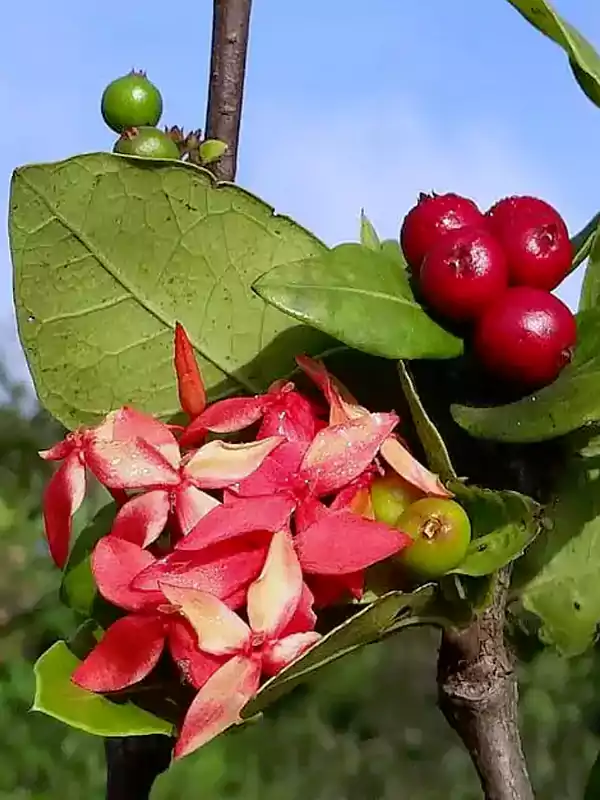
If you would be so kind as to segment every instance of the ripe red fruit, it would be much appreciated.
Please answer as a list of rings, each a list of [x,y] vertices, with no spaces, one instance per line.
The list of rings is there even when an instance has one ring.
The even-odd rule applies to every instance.
[[[428,195],[422,193],[416,205],[408,212],[402,224],[400,235],[401,248],[410,267],[417,275],[427,254],[448,232],[473,225],[482,225],[486,219],[473,201],[453,193]]]
[[[448,232],[426,256],[420,275],[420,287],[425,300],[444,317],[459,322],[476,319],[506,290],[508,283],[508,274],[506,258],[502,248],[490,232],[480,227],[470,227]]]
[[[503,199],[493,206],[486,214],[490,228],[504,247],[508,262],[510,284],[528,286],[550,291],[557,287],[569,271],[572,263],[573,251],[566,224],[560,215],[551,205],[537,198],[526,196],[517,196]]]
[[[508,289],[498,301],[489,307],[476,328],[474,344],[476,352],[481,362],[492,375],[520,385],[524,388],[540,388],[553,382],[565,366],[570,362],[576,341],[576,324],[572,313],[562,301],[544,290],[527,287],[516,287]]]

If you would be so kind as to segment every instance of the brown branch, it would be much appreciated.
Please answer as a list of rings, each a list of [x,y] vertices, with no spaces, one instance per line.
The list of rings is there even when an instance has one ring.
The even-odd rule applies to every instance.
[[[486,800],[533,800],[534,796],[522,748],[518,724],[518,689],[513,667],[513,659],[504,639],[505,611],[510,572],[506,569],[498,579],[493,604],[465,630],[446,630],[442,635],[438,666],[439,705],[448,722],[461,738],[471,757],[478,773]]]
[[[149,800],[152,787],[157,777],[169,767],[173,742],[169,737],[158,735],[149,735],[147,736],[116,737],[105,739],[105,752],[107,767],[106,800]]]
[[[250,17],[252,0],[214,0],[212,42],[208,101],[205,134],[207,138],[219,139],[228,145],[228,150],[222,158],[209,167],[219,180],[233,181],[236,175],[239,136],[244,88]]]

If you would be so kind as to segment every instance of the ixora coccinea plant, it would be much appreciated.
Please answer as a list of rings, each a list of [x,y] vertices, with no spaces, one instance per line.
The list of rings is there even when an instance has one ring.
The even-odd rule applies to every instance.
[[[35,709],[100,737],[159,734],[174,738],[177,758],[258,714],[333,660],[418,624],[440,628],[439,704],[470,750],[488,797],[533,797],[520,749],[514,700],[516,689],[505,642],[517,627],[569,656],[592,646],[600,619],[600,506],[596,458],[600,449],[600,249],[597,217],[570,240],[561,214],[540,197],[502,198],[487,212],[455,191],[423,197],[399,224],[400,236],[382,241],[363,214],[359,241],[328,247],[310,232],[236,185],[216,183],[209,172],[181,159],[98,153],[16,170],[11,187],[10,237],[19,333],[41,403],[67,428],[66,437],[41,454],[57,466],[44,494],[44,523],[50,554],[62,574],[61,597],[82,619],[70,640],[56,643],[37,661]],[[509,2],[566,51],[580,85],[594,102],[600,94],[600,57],[544,2]],[[587,260],[579,308],[575,315],[551,293],[568,273]],[[104,505],[92,516],[86,490],[103,493]],[[170,130],[183,159],[186,146],[178,129]]]

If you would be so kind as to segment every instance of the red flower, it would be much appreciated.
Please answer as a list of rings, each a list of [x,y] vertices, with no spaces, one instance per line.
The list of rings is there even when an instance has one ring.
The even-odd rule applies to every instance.
[[[370,412],[358,404],[346,388],[330,375],[322,362],[314,360],[306,356],[300,356],[296,359],[298,364],[303,370],[323,392],[330,406],[330,426],[349,420],[355,420],[368,416]],[[415,459],[401,441],[391,433],[381,444],[380,453],[393,470],[405,480],[423,491],[426,495],[440,497],[453,497],[452,493],[443,485],[438,476],[432,473]]]
[[[175,438],[167,426],[163,426],[163,437],[169,438],[171,446],[167,453],[141,437],[117,440],[91,436],[86,452],[87,463],[102,483],[110,489],[133,490],[145,490],[124,504],[118,513],[113,526],[112,534],[146,547],[160,536],[171,514],[176,518],[180,535],[185,536],[206,513],[218,505],[218,501],[199,488],[215,489],[228,486],[251,474],[281,442],[281,438],[274,437],[244,444],[230,444],[216,440],[183,457]]]
[[[106,600],[129,612],[110,626],[99,643],[76,670],[72,677],[76,684],[94,692],[114,692],[132,685],[146,677],[157,664],[167,642],[174,660],[194,685],[199,685],[199,677],[222,663],[217,659],[208,660],[191,645],[185,622],[175,613],[156,581],[150,589],[136,588],[135,579],[158,563],[154,556],[137,545],[113,536],[108,536],[98,541],[92,557],[92,570],[99,591]],[[268,550],[268,542],[255,537],[243,537],[234,550],[217,546],[204,550],[204,561],[196,564],[194,572],[187,574],[187,582],[197,590],[209,593],[232,607],[239,607],[245,602],[247,587],[261,573]],[[172,573],[169,578],[176,584],[177,576]]]
[[[187,755],[239,721],[241,710],[258,690],[262,675],[273,676],[319,640],[319,634],[309,630],[298,631],[294,624],[294,618],[300,603],[303,587],[302,573],[289,535],[284,532],[274,534],[262,574],[248,589],[247,623],[214,595],[193,589],[176,587],[165,583],[160,586],[172,604],[179,607],[197,634],[199,649],[205,654],[219,658],[226,657],[227,661],[215,671],[202,687],[187,712],[174,752],[176,758]]]
[[[46,460],[63,462],[47,485],[43,500],[43,511],[46,535],[51,555],[58,567],[63,568],[68,556],[71,533],[71,519],[82,503],[86,489],[86,466],[101,480],[100,475],[94,470],[94,459],[91,464],[88,459],[90,448],[97,442],[125,441],[129,439],[141,438],[166,459],[173,459],[178,452],[177,444],[169,430],[153,418],[127,407],[108,415],[98,427],[86,430],[82,429],[68,434],[64,441],[39,454]]]

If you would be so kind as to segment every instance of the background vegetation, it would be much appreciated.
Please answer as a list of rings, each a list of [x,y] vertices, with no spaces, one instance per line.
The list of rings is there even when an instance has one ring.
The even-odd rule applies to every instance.
[[[152,796],[157,800],[355,800],[476,800],[482,796],[466,753],[435,706],[435,631],[411,631],[333,666],[309,689],[300,690],[263,721],[216,741],[160,778]],[[42,411],[29,409],[30,399],[0,371],[0,753],[0,800],[102,800],[104,769],[102,742],[30,711],[34,685],[31,665],[38,655],[72,626],[70,612],[60,606],[56,594],[58,573],[51,567],[41,535],[40,498],[49,467],[37,457],[37,451],[62,435],[59,427]],[[596,650],[569,662],[549,652],[533,655],[520,671],[524,742],[539,800],[581,800],[588,771],[600,744],[600,652]],[[94,511],[99,495],[80,514],[80,523]]]

